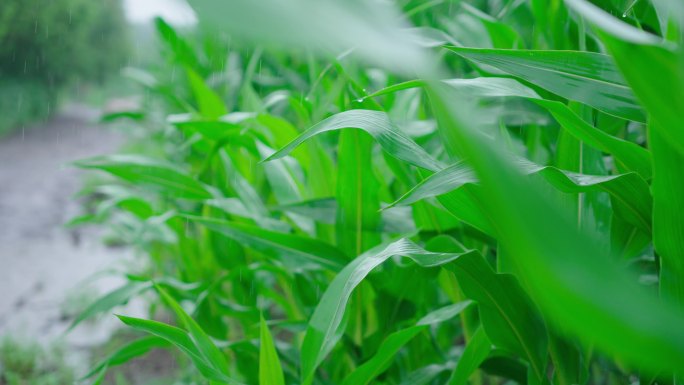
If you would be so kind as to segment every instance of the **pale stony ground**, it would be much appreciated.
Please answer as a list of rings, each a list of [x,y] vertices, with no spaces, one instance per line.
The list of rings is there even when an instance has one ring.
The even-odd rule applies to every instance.
[[[69,351],[85,351],[90,347],[104,342],[119,323],[114,317],[106,316],[93,323],[87,323],[65,336],[69,321],[64,315],[64,308],[78,306],[120,285],[123,281],[114,274],[101,274],[95,279],[96,273],[121,267],[130,256],[128,250],[107,248],[101,243],[101,233],[96,229],[67,230],[62,225],[80,211],[79,201],[73,196],[81,187],[82,171],[69,166],[69,162],[86,157],[114,152],[121,145],[124,136],[97,125],[98,112],[84,106],[72,105],[46,123],[26,128],[0,140],[0,336],[11,335],[46,345],[59,340]]]

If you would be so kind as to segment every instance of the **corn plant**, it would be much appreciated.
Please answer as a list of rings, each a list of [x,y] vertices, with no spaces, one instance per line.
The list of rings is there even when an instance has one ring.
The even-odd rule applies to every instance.
[[[167,62],[156,71],[131,70],[127,73],[147,90],[147,110],[107,117],[137,119],[138,132],[125,153],[79,161],[79,167],[104,171],[113,177],[95,189],[103,199],[86,219],[104,223],[148,261],[146,268],[128,274],[129,283],[92,304],[73,324],[151,290],[157,299],[149,320],[119,316],[123,323],[146,334],[102,361],[89,375],[101,382],[106,370],[156,348],[177,348],[187,360],[185,382],[217,384],[496,384],[510,381],[523,384],[677,383],[684,374],[684,186],[679,169],[684,163],[684,136],[680,115],[684,108],[684,53],[681,49],[684,3],[674,0],[632,1],[611,0],[449,1],[359,1],[193,0],[201,30],[188,36],[157,20]],[[174,325],[153,320],[161,306],[175,316]]]

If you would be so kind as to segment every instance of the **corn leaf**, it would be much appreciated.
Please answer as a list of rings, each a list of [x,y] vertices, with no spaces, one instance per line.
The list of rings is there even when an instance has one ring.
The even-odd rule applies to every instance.
[[[671,303],[660,301],[637,285],[631,276],[620,267],[596,245],[595,236],[579,232],[568,215],[536,186],[522,179],[520,173],[511,168],[509,158],[495,151],[481,152],[487,146],[473,123],[465,120],[462,109],[451,111],[445,109],[442,98],[463,100],[437,84],[431,101],[443,124],[444,134],[451,137],[449,142],[460,145],[456,151],[466,154],[486,190],[486,211],[497,210],[498,238],[513,257],[519,273],[532,289],[530,293],[549,319],[583,339],[594,341],[597,347],[616,355],[637,366],[654,371],[665,368],[677,371],[684,354],[684,334],[678,326],[684,314],[674,309]]]
[[[82,168],[103,170],[112,174],[137,186],[148,187],[164,194],[177,198],[193,199],[199,200],[213,197],[204,185],[177,168],[171,165],[147,157],[130,155],[111,155],[92,158],[75,162],[75,165]]]
[[[224,235],[237,241],[244,245],[274,257],[279,257],[286,264],[295,269],[325,268],[334,271],[338,271],[347,259],[344,253],[329,244],[315,239],[303,237],[291,234],[275,232],[258,227],[216,219],[186,215],[185,218]]]
[[[581,102],[605,112],[626,119],[645,122],[645,115],[634,95],[609,56],[590,52],[567,51],[504,50],[455,47],[451,46],[448,49],[465,58],[484,65],[491,66],[541,87],[567,99]]]
[[[259,385],[285,385],[285,382],[280,361],[280,360],[270,332],[262,314],[260,324],[260,340],[259,377]]]
[[[379,111],[365,110],[350,110],[332,116],[311,127],[287,145],[269,157],[266,161],[279,158],[286,155],[302,143],[312,137],[321,133],[346,128],[357,128],[365,131],[375,138],[375,139],[386,152],[397,158],[424,169],[435,171],[443,168],[443,164],[436,160],[391,122],[385,113]]]
[[[458,361],[450,379],[447,385],[466,385],[469,378],[486,359],[492,349],[492,345],[482,327],[479,327],[468,342],[465,349]]]

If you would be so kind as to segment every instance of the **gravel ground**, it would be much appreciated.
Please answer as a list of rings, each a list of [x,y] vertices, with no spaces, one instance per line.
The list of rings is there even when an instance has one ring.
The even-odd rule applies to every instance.
[[[90,279],[98,272],[117,266],[130,257],[125,249],[112,249],[101,245],[101,236],[95,229],[67,230],[62,225],[79,212],[79,203],[73,196],[80,188],[82,171],[70,167],[68,163],[76,159],[114,152],[123,141],[122,135],[94,124],[99,112],[83,106],[72,105],[46,123],[26,128],[0,140],[0,294],[0,337],[9,334],[47,344],[57,340],[63,341],[71,348],[85,348],[105,342],[118,322],[112,317],[104,317],[100,322],[85,324],[63,338],[70,319],[64,315],[68,303],[85,302],[121,284],[120,278],[106,276],[96,280]]]

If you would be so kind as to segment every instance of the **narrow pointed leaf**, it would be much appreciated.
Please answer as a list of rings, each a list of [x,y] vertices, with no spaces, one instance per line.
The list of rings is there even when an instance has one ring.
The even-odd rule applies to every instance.
[[[285,385],[285,382],[279,357],[273,341],[273,339],[264,319],[262,315],[260,323],[260,348],[259,371],[259,385]]]
[[[448,383],[448,385],[466,385],[470,377],[486,359],[491,351],[492,345],[482,327],[479,327],[468,342],[463,353],[459,359]]]

